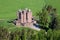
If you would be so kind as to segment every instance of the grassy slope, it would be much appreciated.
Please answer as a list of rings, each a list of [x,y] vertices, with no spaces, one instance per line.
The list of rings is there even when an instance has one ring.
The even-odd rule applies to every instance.
[[[45,3],[45,1],[43,0],[0,0],[0,20],[1,18],[4,19],[9,19],[16,18],[16,14],[17,10],[21,8],[21,9],[26,8],[30,8],[32,11],[34,16],[35,14],[38,10],[42,10],[41,9]]]

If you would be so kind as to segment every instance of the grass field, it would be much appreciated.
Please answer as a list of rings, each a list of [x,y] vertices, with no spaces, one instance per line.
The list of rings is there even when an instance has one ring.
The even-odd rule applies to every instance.
[[[37,0],[39,1],[35,0],[0,0],[0,19],[9,19],[16,18],[16,13],[18,9],[30,8],[32,10],[33,14],[34,15],[35,15],[37,11],[41,10],[44,5],[45,5],[45,1],[43,0]]]
[[[36,13],[37,12],[42,9],[43,6],[47,3],[47,4],[51,4],[53,6],[57,8],[57,12],[60,13],[60,3],[59,5],[60,0],[0,0],[0,19],[12,19],[17,17],[16,14],[16,13],[18,10],[19,9],[30,8],[32,11],[34,16]]]

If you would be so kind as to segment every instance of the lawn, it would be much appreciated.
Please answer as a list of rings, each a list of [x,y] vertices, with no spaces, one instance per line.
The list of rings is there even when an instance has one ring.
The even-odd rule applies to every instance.
[[[35,13],[37,12],[42,9],[42,8],[45,4],[45,1],[43,0],[0,0],[0,19],[12,19],[17,17],[16,14],[19,9],[30,8],[32,11],[33,15],[37,14]]]
[[[59,5],[60,0],[0,0],[0,19],[12,19],[17,17],[16,14],[19,9],[30,8],[32,11],[33,15],[36,15],[36,12],[41,11],[41,10],[45,4],[49,4],[55,7],[56,9],[57,7],[57,12],[59,16],[60,12],[60,3]]]

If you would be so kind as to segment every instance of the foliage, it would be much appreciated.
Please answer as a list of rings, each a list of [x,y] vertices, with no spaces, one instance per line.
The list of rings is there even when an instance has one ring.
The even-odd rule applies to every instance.
[[[12,31],[8,30],[7,28],[1,27],[0,28],[0,40],[60,40],[60,30],[53,30],[49,29],[47,32],[44,30],[43,29],[39,31],[33,30],[32,30],[29,28],[15,28],[18,30]]]
[[[53,32],[50,28],[47,33],[47,40],[60,40],[60,30],[53,30]]]
[[[9,33],[10,34],[8,30],[8,29],[1,27],[0,28],[0,40],[9,40],[9,35],[10,37]]]
[[[47,40],[53,40],[53,32],[50,28],[47,32]]]
[[[37,16],[40,16],[38,17],[39,19],[39,23],[41,27],[42,25],[42,28],[49,28],[49,24],[51,21],[50,16],[48,12],[46,7],[44,7],[41,12],[39,12],[38,11]]]
[[[42,30],[38,32],[38,37],[39,39],[37,40],[47,40],[45,32],[45,30]]]
[[[56,8],[52,7],[51,5],[48,5],[44,7],[41,12],[38,12],[37,16],[40,16],[38,17],[39,21],[38,23],[40,24],[40,27],[46,30],[48,29],[46,28],[51,28],[52,30],[55,29],[59,28],[59,24],[60,26],[59,22],[60,24],[59,18],[57,14]]]

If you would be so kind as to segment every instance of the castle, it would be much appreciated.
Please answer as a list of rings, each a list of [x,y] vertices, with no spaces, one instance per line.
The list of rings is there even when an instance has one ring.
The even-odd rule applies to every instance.
[[[16,21],[16,25],[19,26],[24,26],[27,27],[25,26],[30,27],[37,22],[34,20],[33,19],[33,18],[31,10],[26,8],[27,9],[21,10],[22,9],[18,10],[17,15],[17,19],[19,20]]]

